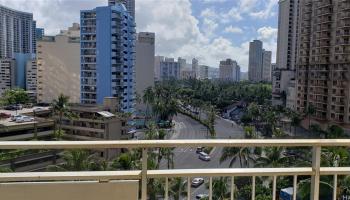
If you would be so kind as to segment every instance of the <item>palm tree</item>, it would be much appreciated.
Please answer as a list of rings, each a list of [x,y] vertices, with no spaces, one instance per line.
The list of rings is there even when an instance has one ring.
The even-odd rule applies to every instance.
[[[307,106],[305,110],[305,114],[308,116],[309,126],[309,131],[311,127],[311,116],[315,114],[316,112],[316,108],[311,104]]]
[[[160,155],[162,155],[158,157],[162,158],[164,157],[165,161],[166,159],[167,164],[167,168],[169,169],[173,169],[174,167],[174,151],[173,153],[174,148],[161,148],[160,151]]]
[[[213,199],[218,200],[225,200],[229,198],[230,194],[230,189],[229,191],[230,186],[228,183],[228,178],[226,177],[219,177],[221,178],[214,179],[212,185],[212,194]]]
[[[284,155],[285,149],[282,147],[267,147],[263,149],[262,155],[259,156],[256,160],[255,166],[260,167],[271,167],[269,168],[285,167],[289,162],[290,156],[286,156]]]
[[[124,153],[119,156],[118,158],[113,161],[112,166],[113,168],[123,170],[129,170],[138,169],[140,165],[140,160],[135,152],[131,151],[131,152]]]
[[[182,198],[182,196],[186,195],[187,192],[186,191],[187,181],[183,181],[183,179],[181,178],[175,178],[169,181],[170,185],[169,195],[175,200],[181,200]]]
[[[146,125],[146,123],[149,117],[151,111],[150,110],[150,104],[151,106],[154,102],[154,93],[152,87],[148,87],[144,92],[143,98],[143,102],[146,104],[146,115],[144,125]]]
[[[54,136],[57,140],[58,139],[62,138],[63,134],[62,127],[62,123],[63,117],[68,117],[66,118],[72,119],[74,116],[74,114],[69,110],[68,105],[69,97],[62,94],[61,93],[58,97],[58,99],[53,100],[52,105],[53,113],[56,115],[58,115],[58,124],[59,126],[57,131],[55,125]]]
[[[245,167],[249,168],[250,162],[254,161],[254,159],[252,153],[252,149],[247,147],[237,148],[239,147],[226,147],[224,148],[223,148],[221,157],[220,158],[220,163],[221,163],[227,160],[230,160],[229,167],[232,167],[233,165],[237,160],[238,158],[241,168]]]
[[[296,130],[297,126],[299,126],[301,122],[302,119],[301,118],[299,115],[300,114],[294,113],[296,114],[292,114],[291,119],[291,124],[294,128],[294,135],[296,135]]]
[[[93,163],[94,161],[93,156],[95,156],[91,154],[87,151],[81,150],[73,150],[69,151],[66,151],[63,156],[63,160],[64,160],[63,164],[56,165],[52,166],[49,166],[48,169],[50,171],[88,171],[92,169]]]

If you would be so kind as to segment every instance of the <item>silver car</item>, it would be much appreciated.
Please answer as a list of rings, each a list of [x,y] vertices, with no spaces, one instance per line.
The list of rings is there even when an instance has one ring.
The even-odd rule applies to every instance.
[[[210,157],[207,153],[203,152],[200,152],[199,155],[199,159],[203,160],[204,161],[210,161],[211,158]]]

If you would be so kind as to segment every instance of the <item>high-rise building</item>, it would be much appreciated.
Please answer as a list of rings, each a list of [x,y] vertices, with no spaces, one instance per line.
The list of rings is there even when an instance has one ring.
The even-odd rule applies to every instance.
[[[235,61],[231,59],[225,59],[227,60],[220,61],[219,71],[220,75],[220,77],[219,75],[220,80],[229,81],[240,81],[240,68],[236,61]]]
[[[272,64],[271,66],[272,53],[271,51],[267,51],[263,50],[262,69],[262,80],[264,81],[271,82],[271,70]]]
[[[83,10],[80,15],[81,19],[81,102],[84,104],[102,104],[104,97],[117,97],[119,101],[121,112],[133,112],[135,95],[134,86],[134,73],[135,43],[135,23],[132,17],[122,4],[114,4],[116,5],[99,7],[91,10]]]
[[[33,18],[33,14],[25,12],[19,11],[9,8],[0,5],[0,50],[0,59],[5,58],[14,58],[15,53],[32,54],[36,53],[36,34],[35,36],[36,28],[36,24]]]
[[[263,43],[259,40],[255,40],[252,42],[250,42],[249,49],[249,63],[248,70],[249,74],[248,74],[250,82],[251,81],[257,82],[261,81],[262,75],[262,67],[263,47]]]
[[[38,72],[37,67],[37,63],[36,59],[31,59],[33,60],[28,60],[26,64],[26,90],[30,98],[33,102],[37,102],[37,80],[38,76],[37,75]]]
[[[176,59],[172,58],[164,58],[164,60],[161,60],[160,65],[160,80],[164,80],[175,79],[177,80],[181,78],[181,73],[180,63],[174,60]]]
[[[248,76],[249,80],[255,82],[266,81],[270,81],[271,67],[271,59],[272,53],[263,49],[263,43],[259,40],[254,40],[250,42],[249,51],[249,57]]]
[[[199,63],[197,59],[195,58],[193,58],[192,61],[192,72],[194,77],[197,78],[199,75],[199,71],[198,73],[199,69]]]
[[[45,32],[44,28],[36,28],[36,39],[37,41],[42,39],[44,37],[45,33]]]
[[[37,83],[38,87],[37,98],[38,102],[42,102],[51,103],[60,93],[70,97],[69,100],[72,103],[80,103],[80,35],[75,33],[80,31],[80,27],[75,25],[67,29],[72,31],[61,31],[57,36],[44,36],[42,40],[38,40],[37,48],[38,50],[37,56],[38,74],[38,79]]]
[[[280,0],[279,3],[278,33],[277,44],[277,55],[276,67],[272,71],[272,104],[277,105],[286,105],[286,101],[287,95],[291,94],[291,92],[287,92],[287,89],[292,85],[290,84],[295,83],[295,75],[296,61],[299,33],[299,0]],[[291,101],[291,97],[289,97],[289,101]],[[294,94],[291,96],[295,96]]]
[[[131,15],[135,21],[135,0],[108,0],[108,5],[116,5],[114,4],[120,3],[124,4],[127,10]]]
[[[198,79],[208,79],[209,77],[209,66],[201,65],[199,67],[199,75]]]
[[[350,49],[349,37],[350,31],[349,26],[350,22],[349,15],[350,2],[341,0],[327,1],[322,1],[300,0],[300,29],[299,34],[296,78],[297,102],[297,111],[302,112],[309,106],[314,106],[316,111],[312,118],[322,121],[328,121],[341,124],[348,124],[350,121],[350,98],[349,94],[350,88],[350,77],[349,73],[350,65]]]
[[[212,80],[220,79],[219,78],[220,74],[219,72],[219,68],[209,67],[208,72],[208,78]]]
[[[155,77],[155,81],[160,81],[160,65],[161,61],[165,60],[164,59],[164,57],[162,56],[155,56],[154,71]]]
[[[15,85],[15,81],[16,83],[15,76],[16,78],[15,73],[16,73],[15,68],[15,60],[10,58],[6,59],[0,59],[0,96],[2,95],[4,91],[13,88]]]
[[[136,47],[136,61],[135,74],[136,90],[137,94],[138,94],[142,97],[146,88],[154,86],[155,76],[154,72],[155,54],[155,33],[144,32],[140,32],[137,36]]]

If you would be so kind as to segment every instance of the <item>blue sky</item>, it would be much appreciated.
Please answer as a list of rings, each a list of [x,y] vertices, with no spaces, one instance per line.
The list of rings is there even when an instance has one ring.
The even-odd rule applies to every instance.
[[[218,67],[219,61],[227,58],[236,59],[241,66],[243,71],[247,71],[249,47],[249,42],[254,39],[261,39],[264,43],[264,48],[273,52],[273,61],[275,60],[275,56],[277,41],[277,36],[278,0],[136,0],[136,15],[137,31],[147,31],[156,33],[156,54],[175,58],[180,57],[186,58],[188,62],[195,56],[199,60],[200,64],[208,65],[214,67]],[[91,9],[97,6],[103,6],[107,4],[107,0],[0,0],[0,4],[16,9],[33,13],[38,27],[44,27],[46,34],[53,35],[57,34],[61,29],[65,29],[74,22],[79,22],[79,10]]]

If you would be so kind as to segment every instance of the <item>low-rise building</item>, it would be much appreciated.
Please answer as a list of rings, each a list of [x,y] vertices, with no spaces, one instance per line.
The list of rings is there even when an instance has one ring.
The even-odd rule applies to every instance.
[[[64,131],[64,137],[71,140],[85,140],[89,141],[94,140],[125,140],[130,139],[134,136],[132,134],[133,130],[132,126],[129,126],[128,121],[128,117],[124,114],[119,114],[116,112],[119,108],[116,107],[117,103],[117,98],[106,97],[103,105],[96,105],[78,104],[70,106],[69,109],[72,113],[74,117],[70,119],[65,117],[62,123],[62,128]],[[119,150],[109,149],[111,150],[103,150],[99,151],[101,157],[108,159],[113,159],[118,154]]]

